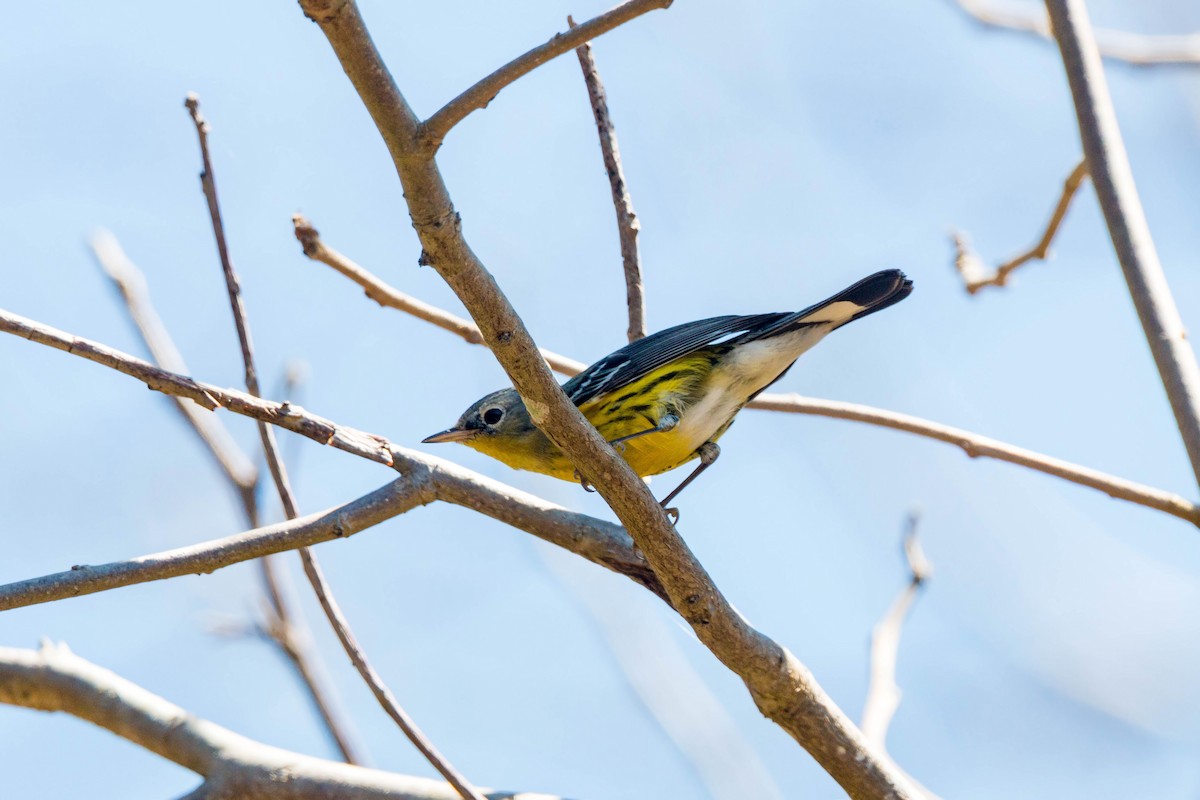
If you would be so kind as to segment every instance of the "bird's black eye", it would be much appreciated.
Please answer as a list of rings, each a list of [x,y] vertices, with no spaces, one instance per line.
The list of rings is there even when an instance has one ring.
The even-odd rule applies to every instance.
[[[496,407],[491,407],[484,411],[482,417],[483,421],[488,425],[495,425],[501,421],[504,415],[503,409]]]

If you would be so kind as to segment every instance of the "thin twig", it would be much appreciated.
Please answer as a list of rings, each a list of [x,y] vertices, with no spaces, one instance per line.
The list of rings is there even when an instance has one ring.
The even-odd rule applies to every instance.
[[[161,369],[143,360],[96,342],[64,332],[43,324],[0,309],[0,332],[7,333],[72,354],[138,379],[152,390],[191,400],[209,410],[220,408],[290,430],[322,444],[392,467],[393,461],[386,439],[338,424],[310,413],[299,406],[259,399],[241,391],[196,381],[186,376]]]
[[[612,9],[564,33],[557,33],[550,40],[509,62],[475,84],[449,102],[420,126],[419,134],[424,140],[424,147],[436,151],[450,130],[472,112],[486,107],[503,88],[539,66],[649,11],[668,8],[674,0],[629,0]],[[337,22],[338,10],[332,4],[310,2],[303,4],[307,15],[324,26]]]
[[[966,235],[961,233],[954,234],[953,239],[956,251],[955,266],[963,280],[968,293],[973,295],[986,286],[1004,287],[1011,273],[1030,260],[1046,260],[1051,245],[1064,220],[1073,198],[1087,176],[1087,161],[1082,159],[1066,179],[1056,206],[1038,242],[1025,251],[1001,264],[989,274],[978,255],[974,252]]]
[[[257,798],[261,800],[296,800],[300,798],[338,798],[342,800],[453,800],[459,796],[450,786],[439,781],[328,761],[256,742],[191,713],[113,673],[75,655],[63,644],[44,643],[38,651],[0,647],[0,703],[47,712],[63,712],[90,722],[204,777],[203,785],[184,797],[193,800],[229,800],[233,798]],[[487,794],[488,800],[562,800],[542,794],[499,792]]]
[[[628,324],[627,338],[631,342],[646,336],[644,287],[638,248],[638,238],[640,223],[634,209],[623,171],[615,129],[609,112],[605,89],[599,75],[590,43],[584,43],[575,49],[582,70],[598,132],[603,161],[610,184],[616,217],[627,292]],[[577,27],[572,17],[568,16],[568,25],[571,30]]]
[[[286,658],[307,690],[311,701],[333,743],[347,763],[363,764],[349,735],[349,724],[335,708],[331,692],[323,684],[316,658],[302,631],[303,620],[285,601],[271,556],[258,560],[267,602],[262,623],[258,626],[266,637]],[[90,242],[94,256],[123,299],[125,308],[156,363],[162,368],[184,373],[188,371],[183,358],[152,304],[144,275],[126,255],[113,234],[102,230],[92,236]],[[239,496],[247,526],[252,529],[259,526],[257,499],[258,471],[229,434],[219,418],[207,413],[190,401],[172,398],[188,423],[215,458]]]
[[[1099,29],[1094,32],[1100,56],[1140,66],[1157,65],[1200,65],[1200,32],[1178,35],[1152,35],[1131,33],[1124,31]],[[1034,34],[1046,39],[1053,39],[1048,19],[1033,9],[1030,3],[997,2],[993,0],[955,0],[958,6],[978,21],[992,27]]]
[[[1083,0],[1045,0],[1061,52],[1074,102],[1087,163],[1119,262],[1168,397],[1196,479],[1200,483],[1200,371],[1153,242],[1135,184]]]
[[[380,305],[398,310],[416,317],[463,338],[467,343],[483,345],[483,337],[474,323],[412,297],[387,284],[344,255],[325,244],[317,231],[303,215],[297,214],[293,216],[294,234],[302,246],[304,254],[311,259],[328,265],[363,288],[366,295]],[[541,353],[553,370],[574,375],[583,370],[586,365],[543,349]]]
[[[861,728],[864,734],[880,748],[885,750],[887,731],[901,700],[901,691],[896,681],[896,666],[901,633],[908,614],[918,595],[932,574],[932,567],[925,557],[917,536],[918,514],[909,515],[902,543],[910,575],[908,583],[873,631],[870,652],[870,681],[862,718]]]
[[[970,457],[991,458],[1010,463],[1104,492],[1109,496],[1158,510],[1200,526],[1200,507],[1178,495],[1131,481],[961,429],[917,417],[864,405],[789,394],[765,393],[748,404],[748,408],[778,412],[813,415],[859,422],[903,431],[960,447]],[[351,269],[347,271],[339,270],[360,285],[382,293],[393,291],[390,286],[362,267],[337,253],[338,258],[343,260]],[[542,354],[555,370],[572,377],[584,368],[582,363],[563,355],[542,350]],[[312,228],[307,226],[323,254],[337,252],[322,243]]]
[[[381,705],[412,743],[465,800],[483,800],[482,795],[437,749],[399,704],[365,655],[338,604],[315,556],[309,548],[303,547],[298,551],[307,577],[329,622],[350,659]],[[208,145],[208,126],[200,112],[198,97],[192,92],[185,102],[195,124],[204,167],[201,176],[203,192],[207,200],[241,350],[247,389],[252,396],[261,397],[255,364],[248,320],[237,274],[228,253]],[[264,454],[287,519],[294,520],[299,516],[296,500],[271,427],[260,420],[258,424]]]

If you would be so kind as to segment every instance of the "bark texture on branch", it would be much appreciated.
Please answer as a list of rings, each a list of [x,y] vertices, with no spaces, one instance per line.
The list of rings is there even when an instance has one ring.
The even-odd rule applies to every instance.
[[[194,715],[139,686],[73,654],[66,646],[46,643],[37,651],[0,647],[0,703],[49,712],[63,712],[92,723],[204,777],[204,784],[188,796],[213,800],[435,800],[456,800],[459,795],[446,783],[324,760],[258,743]],[[487,794],[488,800],[562,800],[543,794],[498,792]]]

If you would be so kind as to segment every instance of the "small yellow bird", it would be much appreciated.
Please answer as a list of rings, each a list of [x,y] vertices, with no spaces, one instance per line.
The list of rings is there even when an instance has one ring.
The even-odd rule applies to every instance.
[[[720,451],[716,443],[743,406],[787,372],[798,357],[836,328],[897,303],[912,292],[912,282],[898,269],[873,274],[826,300],[801,311],[740,316],[723,316],[682,324],[642,338],[605,357],[565,383],[562,389],[592,424],[622,455],[640,477],[663,473],[699,457],[701,464],[661,502],[664,506],[715,461]],[[581,480],[573,464],[533,423],[517,391],[511,388],[491,393],[470,406],[453,427],[422,440],[426,443],[459,442],[517,469],[535,471],[565,480]]]

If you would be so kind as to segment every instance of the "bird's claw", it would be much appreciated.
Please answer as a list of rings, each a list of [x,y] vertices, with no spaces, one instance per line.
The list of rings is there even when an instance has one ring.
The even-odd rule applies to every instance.
[[[594,493],[596,490],[582,474],[577,468],[574,472],[574,479],[579,482],[582,488],[587,492]]]
[[[664,508],[664,511],[673,526],[677,525],[680,517],[680,512],[678,507],[673,507],[669,508]]]

